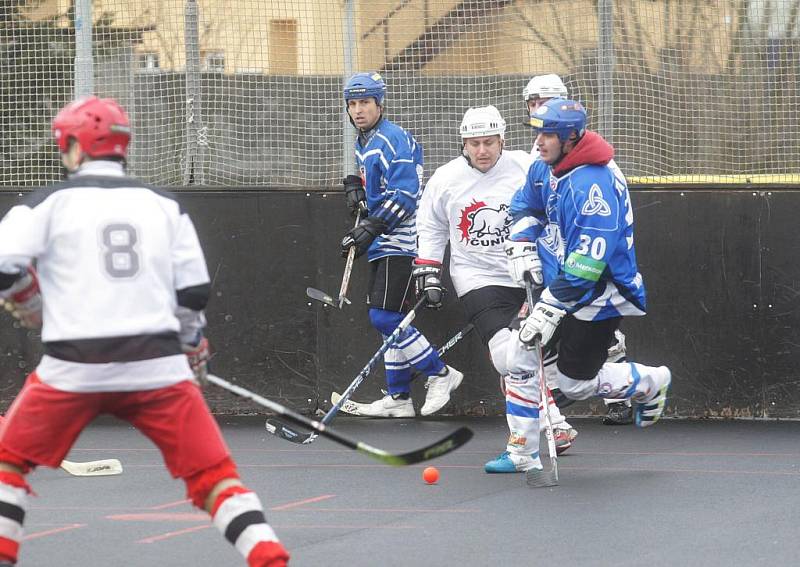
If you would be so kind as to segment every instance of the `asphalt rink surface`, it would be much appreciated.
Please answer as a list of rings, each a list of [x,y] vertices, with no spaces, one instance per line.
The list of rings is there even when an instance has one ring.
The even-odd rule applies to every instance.
[[[332,425],[346,435],[390,451],[407,451],[434,441],[462,424],[474,429],[475,437],[461,449],[430,462],[408,467],[390,467],[322,438],[303,447],[272,436],[264,430],[264,416],[218,417],[246,484],[260,494],[267,517],[292,555],[291,566],[668,566],[800,565],[800,422],[663,420],[647,430],[601,425],[599,418],[569,419],[580,432],[572,448],[559,458],[560,485],[554,488],[527,488],[523,474],[489,475],[482,470],[485,462],[504,450],[506,431],[504,418],[450,418],[383,420],[339,416]],[[125,470],[120,476],[75,478],[60,470],[39,469],[28,478],[37,496],[31,498],[19,565],[29,567],[148,566],[245,566],[245,562],[212,526],[207,515],[188,504],[182,482],[170,478],[154,445],[125,423],[102,419],[85,431],[69,456],[74,461],[120,458]],[[426,485],[421,472],[432,464],[442,473],[438,484]]]

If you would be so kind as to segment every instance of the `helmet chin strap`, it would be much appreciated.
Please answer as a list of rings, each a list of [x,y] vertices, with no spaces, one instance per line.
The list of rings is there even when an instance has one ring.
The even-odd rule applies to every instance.
[[[357,137],[362,146],[366,144],[370,137],[370,133],[377,129],[378,126],[383,119],[382,112],[378,119],[371,127],[367,129],[363,129],[356,127],[358,133]]]
[[[564,153],[564,149],[566,142],[561,142],[560,145],[560,152],[559,156],[554,162],[549,165],[554,168],[564,159],[564,158],[566,154]]]
[[[571,141],[569,137],[566,141],[561,141],[559,137],[560,145],[560,155],[550,166],[554,168],[565,158],[567,154],[564,150],[567,143]],[[576,138],[573,143],[577,145],[581,138],[577,137]],[[572,148],[574,149],[574,144]]]

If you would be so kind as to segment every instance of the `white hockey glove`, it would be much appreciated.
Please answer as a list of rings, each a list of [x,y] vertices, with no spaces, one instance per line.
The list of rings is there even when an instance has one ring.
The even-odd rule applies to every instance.
[[[530,314],[522,323],[519,333],[519,340],[528,348],[533,348],[538,340],[542,346],[542,348],[546,347],[551,340],[562,318],[566,315],[566,311],[540,301],[535,304]]]
[[[21,277],[8,289],[0,293],[0,302],[7,311],[18,320],[23,327],[30,329],[39,329],[42,325],[42,301],[37,274],[33,268],[29,267],[26,273]]]
[[[527,241],[506,241],[505,251],[509,261],[508,266],[509,273],[513,281],[521,285],[525,285],[525,273],[530,272],[534,285],[539,286],[543,284],[542,266],[538,253],[536,243]]]

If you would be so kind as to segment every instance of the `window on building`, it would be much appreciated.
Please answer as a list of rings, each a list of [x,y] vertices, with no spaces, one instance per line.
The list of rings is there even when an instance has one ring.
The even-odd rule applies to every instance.
[[[155,52],[141,52],[136,54],[136,62],[137,70],[143,72],[148,72],[160,70],[159,54]]]
[[[298,22],[294,19],[270,20],[269,47],[269,69],[271,74],[297,75],[298,71]]]
[[[208,72],[219,73],[224,73],[225,69],[225,56],[223,51],[211,51],[205,53],[203,58],[204,64],[204,70]]]

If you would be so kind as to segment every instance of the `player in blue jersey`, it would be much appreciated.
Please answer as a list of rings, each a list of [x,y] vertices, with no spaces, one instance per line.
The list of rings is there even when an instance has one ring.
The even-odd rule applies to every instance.
[[[553,98],[568,98],[568,89],[559,76],[555,74],[535,75],[526,85],[522,91],[526,114],[526,121],[530,120],[530,115],[544,103]],[[630,400],[604,399],[608,411],[603,420],[603,424],[610,425],[624,425],[633,423],[633,414]],[[573,402],[563,397],[555,386],[555,356],[545,356],[545,372],[547,383],[558,403],[564,407]],[[609,348],[608,361],[615,362],[627,361],[626,342],[626,337],[619,328],[615,333],[615,340]],[[539,151],[535,143],[530,154],[535,158],[539,159]],[[616,167],[612,159],[609,166]],[[576,432],[571,430],[570,435]]]
[[[392,333],[400,322],[414,297],[414,287],[411,282],[412,262],[416,255],[416,211],[421,192],[423,165],[422,148],[410,133],[383,116],[386,85],[378,73],[358,73],[347,81],[343,91],[347,113],[358,134],[355,143],[355,156],[360,176],[350,175],[343,180],[347,202],[354,214],[361,213],[364,218],[344,236],[341,245],[343,255],[347,255],[351,247],[356,247],[356,257],[367,254],[370,268],[367,300],[371,324],[385,337]],[[415,411],[410,396],[411,368],[428,377],[426,400],[421,409],[421,415],[430,415],[444,407],[463,378],[462,373],[444,364],[426,338],[414,326],[410,326],[384,356],[388,389],[384,397],[370,404],[358,404],[360,415],[379,417],[414,417]]]
[[[633,235],[633,211],[624,177],[611,162],[614,150],[600,135],[586,130],[586,111],[579,102],[554,97],[535,110],[530,117],[541,159],[530,168],[525,186],[512,199],[511,212],[514,223],[510,240],[528,243],[510,256],[511,267],[522,262],[525,255],[538,254],[541,263],[530,261],[526,267],[536,273],[534,279],[544,285],[540,297],[516,333],[519,340],[511,342],[508,352],[509,371],[521,390],[533,399],[539,399],[539,344],[545,347],[552,345],[558,350],[557,379],[561,392],[571,399],[586,399],[592,396],[636,401],[635,422],[640,428],[654,424],[663,414],[672,373],[665,366],[653,367],[631,362],[607,363],[608,349],[623,316],[644,316],[646,307],[645,287],[637,266]],[[538,459],[538,420],[530,420],[531,442],[525,447],[529,454],[514,457]]]

